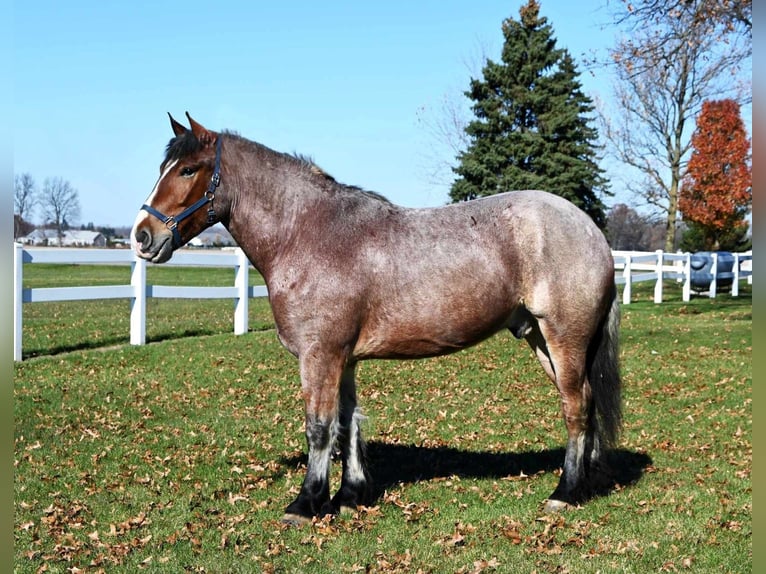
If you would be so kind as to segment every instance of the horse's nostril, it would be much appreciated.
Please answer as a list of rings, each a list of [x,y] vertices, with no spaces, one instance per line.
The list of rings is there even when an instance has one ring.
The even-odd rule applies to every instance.
[[[152,238],[148,231],[144,230],[140,230],[136,232],[135,237],[136,241],[140,246],[143,251],[147,250],[151,244]]]

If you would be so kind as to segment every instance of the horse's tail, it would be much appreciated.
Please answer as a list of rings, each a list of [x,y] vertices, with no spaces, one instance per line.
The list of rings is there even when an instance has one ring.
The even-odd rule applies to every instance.
[[[594,408],[591,412],[591,423],[595,425],[597,435],[602,446],[608,448],[615,445],[619,434],[622,420],[621,395],[621,380],[619,368],[619,342],[620,304],[616,286],[613,285],[611,306],[608,313],[603,320],[591,344],[588,365],[588,378],[591,388]]]

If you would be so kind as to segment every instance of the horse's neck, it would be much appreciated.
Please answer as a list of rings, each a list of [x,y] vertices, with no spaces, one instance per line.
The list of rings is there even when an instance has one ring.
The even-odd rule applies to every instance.
[[[302,220],[310,217],[310,206],[314,200],[319,198],[320,192],[306,185],[300,186],[300,194],[295,191],[296,186],[292,185],[289,179],[275,172],[275,168],[267,162],[261,162],[260,166],[253,168],[253,174],[245,174],[237,178],[239,184],[234,192],[235,196],[231,202],[226,227],[239,246],[243,249],[250,260],[267,281],[275,264],[295,242],[294,234],[306,223]]]

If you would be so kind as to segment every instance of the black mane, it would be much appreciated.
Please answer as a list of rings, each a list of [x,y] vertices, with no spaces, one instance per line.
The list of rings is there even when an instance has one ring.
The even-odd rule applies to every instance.
[[[194,135],[190,130],[181,135],[173,138],[167,143],[166,150],[165,163],[172,160],[178,160],[196,153],[203,149],[203,145]]]
[[[181,135],[173,138],[167,143],[164,162],[172,160],[179,160],[194,154],[202,150],[204,146],[194,134],[191,130],[188,130]],[[238,136],[237,132],[223,131],[222,135]]]

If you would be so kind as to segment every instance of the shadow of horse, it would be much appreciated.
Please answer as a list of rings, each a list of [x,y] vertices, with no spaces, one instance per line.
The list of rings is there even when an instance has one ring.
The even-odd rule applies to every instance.
[[[483,479],[497,479],[509,477],[531,476],[541,473],[558,471],[564,466],[565,448],[514,453],[466,451],[450,447],[427,447],[414,445],[390,444],[371,440],[367,445],[367,451],[373,490],[373,503],[379,501],[388,490],[399,485],[452,477]],[[652,465],[652,458],[646,454],[634,452],[624,449],[615,449],[606,455],[607,471],[590,498],[607,495],[618,488],[632,485],[638,482],[648,467]],[[306,454],[298,457],[282,458],[279,463],[290,466],[307,463]]]
[[[45,348],[36,348],[23,352],[23,359],[47,356],[53,356],[80,351],[97,350],[107,351],[126,346],[129,344],[123,335],[114,335],[96,339],[85,340],[69,344],[60,344]],[[204,329],[185,329],[178,332],[147,336],[146,344],[149,344],[186,338],[206,336],[217,334],[215,331]]]

